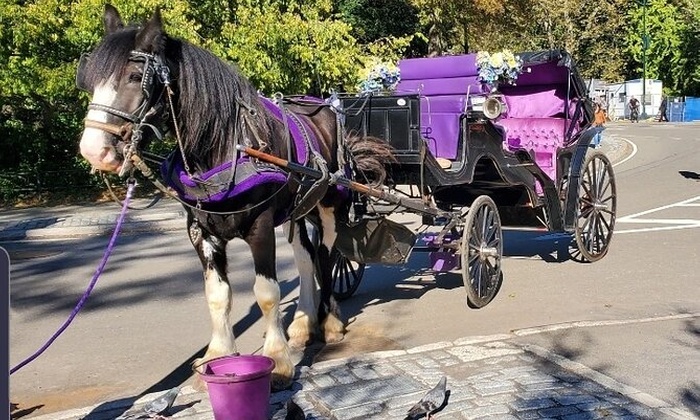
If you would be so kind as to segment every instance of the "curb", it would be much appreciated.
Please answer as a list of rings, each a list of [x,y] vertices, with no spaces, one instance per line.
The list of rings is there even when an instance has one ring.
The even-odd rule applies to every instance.
[[[26,229],[10,228],[0,231],[0,242],[11,241],[51,239],[67,239],[94,236],[102,236],[111,235],[114,231],[116,223],[111,224],[101,224],[81,226],[65,227],[54,227],[31,229]],[[120,234],[125,235],[131,235],[149,232],[165,232],[185,230],[185,218],[175,220],[133,221],[124,222],[121,227]]]

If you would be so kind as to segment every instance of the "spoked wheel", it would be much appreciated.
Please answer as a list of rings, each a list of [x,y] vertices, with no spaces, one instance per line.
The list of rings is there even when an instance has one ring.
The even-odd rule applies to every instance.
[[[501,261],[503,250],[503,240],[499,214],[496,205],[490,197],[482,195],[475,200],[469,210],[465,222],[461,245],[462,276],[467,293],[467,305],[472,308],[480,308],[486,305],[495,297],[499,290],[502,282]]]
[[[587,157],[582,171],[579,188],[575,232],[575,237],[578,249],[585,260],[592,262],[599,260],[607,254],[613,233],[616,215],[616,184],[611,162],[603,153],[595,152]]]
[[[343,255],[334,247],[331,252],[331,258],[333,262],[332,274],[333,282],[333,294],[337,301],[341,301],[347,299],[353,295],[359,286],[365,270],[365,264],[363,264],[352,261]]]

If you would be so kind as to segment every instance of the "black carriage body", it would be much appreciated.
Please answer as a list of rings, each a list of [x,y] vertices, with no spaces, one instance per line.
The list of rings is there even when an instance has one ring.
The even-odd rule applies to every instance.
[[[390,143],[395,150],[397,163],[390,167],[393,184],[421,186],[430,192],[438,207],[447,210],[455,207],[468,206],[480,195],[489,195],[498,206],[504,226],[541,226],[544,220],[551,231],[574,230],[577,190],[566,186],[576,185],[593,134],[590,129],[592,112],[585,85],[569,55],[561,50],[521,54],[526,72],[520,75],[516,86],[503,86],[498,90],[509,110],[500,119],[490,120],[472,106],[473,98],[490,95],[481,91],[474,62],[475,55],[455,56],[404,60],[400,64],[403,80],[391,96],[341,97],[346,132],[378,137]]]

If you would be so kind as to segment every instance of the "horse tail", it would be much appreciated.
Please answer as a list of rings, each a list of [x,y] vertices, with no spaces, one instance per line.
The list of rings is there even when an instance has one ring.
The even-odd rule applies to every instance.
[[[368,136],[349,135],[345,140],[346,148],[350,155],[355,176],[358,181],[374,186],[383,185],[387,179],[387,165],[398,162],[393,153],[393,149],[388,142],[376,137]]]

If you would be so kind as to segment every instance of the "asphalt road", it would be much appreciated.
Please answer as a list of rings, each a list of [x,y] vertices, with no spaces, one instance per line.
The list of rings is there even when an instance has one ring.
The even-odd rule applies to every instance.
[[[432,274],[426,267],[427,255],[415,253],[407,265],[393,267],[371,266],[354,297],[342,303],[344,317],[349,320],[347,337],[341,344],[320,349],[316,361],[366,351],[406,348],[459,337],[502,334],[520,342],[540,345],[657,397],[700,413],[700,320],[700,257],[700,183],[693,177],[700,172],[700,125],[642,124],[612,124],[606,133],[631,141],[632,156],[615,167],[618,192],[618,221],[610,253],[594,265],[557,260],[549,247],[532,244],[551,243],[546,235],[511,231],[506,233],[505,283],[494,301],[482,310],[468,309],[460,273]],[[92,296],[77,319],[44,355],[11,377],[11,401],[26,408],[42,405],[37,414],[94,404],[105,399],[141,394],[159,384],[176,384],[190,377],[189,362],[207,346],[210,330],[199,263],[183,231],[123,236]],[[20,242],[1,244],[13,254],[10,321],[10,358],[11,366],[38,349],[65,319],[90,280],[106,246],[106,237],[69,240]],[[258,352],[262,343],[262,323],[252,292],[253,273],[246,245],[239,241],[229,245],[229,268],[237,305],[233,310],[240,352]],[[291,250],[284,237],[278,233],[278,266],[285,318],[289,320],[295,305],[296,277]]]

